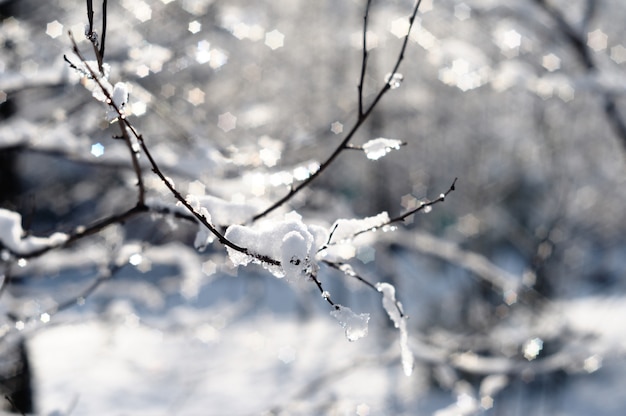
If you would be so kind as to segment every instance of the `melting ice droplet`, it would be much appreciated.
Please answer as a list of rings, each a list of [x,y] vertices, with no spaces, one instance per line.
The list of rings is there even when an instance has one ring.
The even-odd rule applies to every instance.
[[[355,341],[366,336],[368,332],[368,322],[370,318],[370,315],[366,313],[362,314],[356,314],[348,307],[340,305],[336,305],[336,309],[329,313],[335,318],[345,330],[346,337],[350,341]]]
[[[403,75],[399,73],[388,73],[385,77],[385,82],[389,85],[391,89],[395,89],[399,88],[403,80]]]

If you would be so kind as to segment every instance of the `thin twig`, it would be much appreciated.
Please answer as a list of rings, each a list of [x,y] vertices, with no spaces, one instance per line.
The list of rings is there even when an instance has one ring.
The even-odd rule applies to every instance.
[[[431,201],[425,202],[421,202],[419,206],[404,213],[396,217],[394,217],[383,223],[366,229],[361,230],[353,234],[353,238],[359,235],[369,232],[387,227],[395,223],[403,222],[407,218],[412,215],[427,208],[444,201],[447,196],[457,188],[455,188],[458,178],[455,178],[453,182],[447,191],[443,193],[436,199]]]
[[[179,202],[203,225],[216,237],[220,243],[230,248],[247,255],[251,256],[260,261],[268,264],[280,266],[280,262],[268,256],[250,252],[247,248],[239,246],[228,239],[215,227],[212,225],[204,215],[196,210],[180,193],[169,179],[162,172],[147,146],[142,136],[135,131],[126,119],[125,122],[137,139],[142,149],[146,155],[149,161],[153,171],[166,186],[175,198]]]
[[[214,226],[210,223],[206,217],[195,209],[182,195],[175,187],[172,182],[164,174],[153,157],[142,136],[137,131],[114,101],[110,93],[102,83],[93,70],[86,62],[85,58],[79,50],[71,32],[68,32],[73,45],[73,51],[89,72],[107,99],[107,104],[113,108],[118,115],[118,122],[126,127],[133,135],[146,155],[153,171],[165,185],[176,199],[203,225],[216,237],[220,243],[232,249],[252,257],[261,262],[273,265],[280,266],[281,262],[266,255],[250,252],[247,248],[239,246],[228,239]],[[140,189],[138,205],[144,205],[141,199],[145,193],[143,189],[143,182],[140,169],[136,169]],[[127,133],[123,136],[131,151],[131,156],[136,162],[138,167],[138,160],[129,136]]]
[[[27,253],[10,252],[17,257],[27,259],[40,256],[54,249],[65,247],[85,237],[95,234],[112,225],[118,223],[122,223],[140,213],[146,212],[150,209],[144,205],[136,205],[130,209],[119,214],[116,214],[95,222],[87,227],[78,227],[73,233],[69,234],[67,239],[62,243],[58,245],[52,245]]]
[[[91,40],[91,36],[93,33],[93,16],[94,18],[93,4],[92,0],[86,0],[87,8],[88,26],[87,35]]]
[[[102,28],[101,39],[100,43],[99,56],[102,61],[104,60],[105,44],[106,33],[107,27],[107,0],[103,0],[102,13]]]
[[[350,266],[345,263],[339,263],[333,262],[326,260],[321,261],[328,266],[341,272],[345,275],[354,278],[376,292],[380,295],[383,296],[382,292],[380,291],[378,287],[370,282],[366,279],[356,273]],[[395,300],[394,304],[399,313],[401,317],[405,316],[403,309],[400,304],[398,300]],[[347,270],[344,266],[348,266]]]
[[[93,21],[94,13],[92,0],[87,0],[87,7],[88,27],[85,33],[85,35],[90,42],[91,42],[98,65],[98,69],[101,74],[104,75],[103,62],[103,56],[100,52],[98,48],[98,38],[97,33],[92,29],[94,28]],[[103,15],[103,19],[105,20],[107,16]]]
[[[363,29],[362,40],[363,44],[362,55],[361,71],[360,78],[358,86],[358,116],[361,117],[363,116],[363,90],[367,64],[368,57],[367,42],[367,31],[369,15],[369,11],[371,6],[371,0],[368,0],[367,2],[365,11],[363,19]]]
[[[106,281],[110,280],[118,271],[122,269],[122,266],[118,265],[113,265],[105,272],[103,272],[98,275],[95,280],[82,290],[79,294],[59,303],[55,306],[48,309],[45,313],[52,316],[66,309],[73,307],[89,297],[96,289]]]
[[[106,98],[109,105],[114,108],[114,109],[118,115],[118,122],[122,131],[122,136],[129,150],[134,171],[137,179],[138,193],[138,204],[144,205],[145,190],[140,164],[139,165],[138,155],[135,151],[130,137],[125,130],[124,125],[128,125],[125,115],[114,101],[110,92],[103,84],[100,79],[90,66],[80,51],[74,38],[70,30],[69,36],[73,46],[73,52],[83,64]]]
[[[552,6],[545,0],[534,0],[554,21],[562,34],[575,51],[576,55],[588,73],[594,72],[598,70],[598,66],[593,59],[591,50],[587,43],[584,33],[576,28],[566,19],[562,12]],[[614,93],[610,91],[604,91],[602,107],[606,118],[609,124],[620,141],[624,150],[626,150],[626,120],[623,114],[619,110],[616,97]],[[593,4],[588,3],[583,23],[583,29],[587,26],[589,20],[593,15],[595,8]]]
[[[332,300],[328,292],[325,291],[321,282],[315,274],[310,274],[309,277],[316,285],[318,288],[322,296],[327,302],[328,303],[336,309],[338,309],[338,307]]]
[[[352,127],[345,137],[325,161],[320,164],[319,168],[306,179],[290,189],[288,193],[263,211],[252,218],[252,222],[259,220],[287,202],[319,176],[328,168],[342,151],[347,149],[350,141],[361,126],[365,122],[376,107],[382,98],[391,88],[390,82],[397,73],[399,67],[403,59],[408,44],[409,36],[422,0],[418,0],[409,19],[409,27],[396,62],[388,79],[366,110],[360,110],[357,119]],[[368,1],[366,13],[369,11],[369,0]],[[364,64],[362,64],[362,72],[365,68]],[[367,46],[363,45],[364,49]]]
[[[458,178],[455,177],[452,183],[447,191],[441,194],[437,199],[430,201],[426,202],[422,202],[419,206],[400,215],[391,219],[385,224],[381,225],[379,228],[390,225],[397,222],[402,222],[408,217],[431,206],[444,201],[447,196],[457,188],[455,188]]]

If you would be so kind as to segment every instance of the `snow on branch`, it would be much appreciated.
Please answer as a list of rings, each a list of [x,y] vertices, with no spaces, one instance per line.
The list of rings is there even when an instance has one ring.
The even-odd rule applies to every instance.
[[[251,252],[259,254],[255,256],[227,247],[228,255],[235,266],[259,263],[277,277],[285,277],[289,280],[294,280],[306,278],[317,273],[318,267],[315,257],[319,247],[326,240],[326,230],[321,227],[304,225],[299,215],[287,214],[287,219],[280,221],[266,221],[252,227],[240,225],[232,225],[226,230],[225,237],[230,241],[240,246],[245,247]],[[258,255],[279,260],[272,264],[263,261]]]
[[[394,322],[394,326],[400,330],[400,337],[401,359],[403,369],[406,376],[410,376],[412,373],[414,365],[414,358],[408,344],[407,317],[403,313],[401,303],[396,300],[395,293],[395,287],[388,283],[376,283],[377,290],[383,294],[382,304],[390,319]]]
[[[267,208],[253,217],[251,221],[256,221],[266,216],[290,200],[298,193],[307,187],[331,165],[344,150],[350,149],[350,142],[360,128],[369,117],[385,94],[392,89],[396,89],[400,84],[402,76],[398,72],[400,65],[404,58],[404,54],[408,45],[409,37],[417,16],[418,11],[421,4],[421,0],[417,0],[408,19],[409,21],[407,32],[405,36],[397,58],[392,70],[387,76],[384,84],[367,108],[364,104],[363,85],[367,69],[368,54],[366,41],[367,27],[371,5],[371,0],[368,0],[364,14],[363,35],[363,50],[362,63],[358,88],[358,116],[352,127],[346,135],[324,162],[319,165],[319,168],[308,177],[290,190],[286,195],[275,202]]]
[[[383,138],[379,138],[370,140],[361,146],[357,146],[349,145],[348,148],[351,149],[361,150],[365,153],[367,158],[371,160],[377,160],[383,157],[389,153],[393,150],[398,150],[402,146],[406,145],[407,143],[399,140]]]
[[[337,219],[331,228],[333,231],[329,239],[328,246],[334,242],[340,242],[351,239],[356,235],[365,231],[376,229],[381,227],[385,224],[389,223],[390,219],[387,212],[380,212],[378,215],[361,219]]]
[[[0,244],[13,253],[18,256],[59,246],[65,243],[68,239],[68,234],[57,232],[48,237],[43,237],[27,236],[22,227],[22,218],[20,214],[6,209],[0,209]]]

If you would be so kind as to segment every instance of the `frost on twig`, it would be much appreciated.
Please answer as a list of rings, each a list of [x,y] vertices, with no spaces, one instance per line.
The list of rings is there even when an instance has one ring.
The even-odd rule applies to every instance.
[[[315,258],[318,248],[327,239],[325,229],[317,226],[308,226],[303,223],[298,214],[287,214],[285,221],[267,221],[252,227],[240,225],[232,225],[227,229],[225,236],[228,240],[240,246],[247,248],[248,252],[244,253],[227,247],[228,255],[235,266],[259,263],[277,277],[285,277],[290,280],[309,277],[317,272],[318,268]],[[259,260],[261,256],[278,260],[280,264],[268,264]]]
[[[352,241],[356,236],[364,233],[382,228],[390,221],[387,212],[383,212],[378,215],[361,219],[339,219],[330,227],[330,231],[328,239],[326,243],[320,250],[320,255],[324,260],[332,263],[336,262],[341,263],[354,257],[357,252],[356,244]]]
[[[342,305],[335,305],[335,309],[329,313],[333,316],[345,330],[345,334],[347,339],[352,342],[364,337],[368,335],[368,324],[370,317],[369,313],[357,314],[347,307]]]
[[[216,224],[230,224],[243,223],[254,214],[256,208],[251,203],[242,203],[230,202],[214,196],[208,195],[196,195],[188,194],[186,199],[196,211],[210,222]],[[194,245],[196,249],[203,250],[214,241],[214,234],[206,227],[201,223],[199,223]]]
[[[215,223],[221,225],[239,224],[244,223],[252,217],[257,210],[254,201],[237,202],[229,201],[210,195],[190,195],[185,198],[198,209],[203,206],[210,213]]]
[[[335,242],[339,242],[352,239],[356,235],[366,230],[376,229],[389,222],[389,217],[387,212],[380,212],[378,215],[361,219],[337,219],[331,228],[333,230],[332,239],[329,243]]]
[[[407,319],[405,315],[403,315],[400,302],[397,301],[395,295],[395,287],[388,283],[378,283],[376,286],[379,292],[383,294],[382,304],[390,319],[394,322],[394,326],[400,330],[400,337],[401,359],[404,372],[408,377],[412,374],[414,363],[414,357],[408,345],[408,333],[406,323]]]
[[[16,255],[23,255],[61,245],[68,240],[68,234],[57,232],[48,237],[24,236],[24,231],[21,224],[22,220],[21,214],[5,209],[0,209],[0,244]]]

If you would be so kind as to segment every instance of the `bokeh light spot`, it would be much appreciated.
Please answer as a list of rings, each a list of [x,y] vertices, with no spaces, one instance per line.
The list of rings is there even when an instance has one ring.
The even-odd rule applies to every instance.
[[[266,33],[265,38],[265,44],[273,50],[280,48],[284,46],[284,35],[279,31],[275,29],[270,32]]]
[[[607,48],[608,40],[608,36],[603,32],[599,29],[588,33],[587,40],[587,45],[595,51],[598,52],[603,50]]]
[[[196,87],[189,91],[187,97],[187,101],[192,104],[192,105],[197,106],[203,103],[204,103],[205,98],[205,94],[201,89]]]
[[[611,48],[610,52],[610,56],[612,60],[618,64],[622,64],[622,63],[626,62],[626,49],[623,45],[619,44]]]
[[[195,20],[188,24],[188,31],[193,34],[195,34],[201,31],[202,27],[201,23]]]
[[[91,146],[91,154],[96,157],[98,158],[102,156],[104,153],[105,147],[100,143],[96,143]]]
[[[339,134],[343,132],[343,124],[338,121],[336,121],[331,124],[331,129],[329,130],[335,134]]]
[[[408,33],[410,24],[407,17],[401,17],[391,22],[390,28],[390,32],[394,35],[399,38],[404,38]]]
[[[549,54],[542,57],[542,66],[549,71],[552,72],[556,71],[556,70],[560,69],[561,59],[552,53]]]
[[[54,39],[55,38],[59,37],[62,33],[63,29],[63,25],[56,20],[53,21],[47,24],[46,33],[49,36]]]
[[[227,112],[218,116],[218,127],[225,132],[228,132],[236,128],[237,119],[234,115],[229,112]]]

